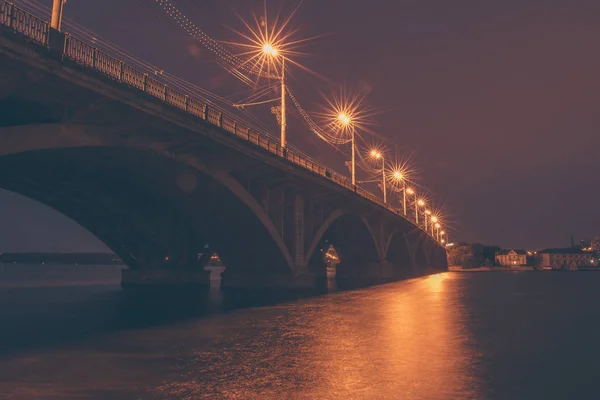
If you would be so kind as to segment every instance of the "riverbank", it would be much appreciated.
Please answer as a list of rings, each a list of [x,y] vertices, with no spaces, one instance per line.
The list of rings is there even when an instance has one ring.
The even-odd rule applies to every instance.
[[[564,269],[543,269],[530,266],[506,267],[490,267],[464,268],[456,266],[452,266],[448,267],[448,272],[481,272],[504,271],[537,271],[541,272],[564,271],[568,272],[587,271],[600,271],[600,267],[579,267],[577,271],[571,271]]]
[[[533,267],[526,266],[510,267],[490,267],[464,268],[456,266],[451,266],[447,268],[451,272],[479,272],[502,271],[533,271],[537,270]]]

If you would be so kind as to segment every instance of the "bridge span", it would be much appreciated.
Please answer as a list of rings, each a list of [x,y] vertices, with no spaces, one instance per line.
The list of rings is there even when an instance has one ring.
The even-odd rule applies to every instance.
[[[208,274],[203,267],[215,251],[227,267],[221,285],[232,287],[310,287],[327,276],[323,252],[333,245],[341,261],[337,267],[337,278],[359,282],[378,282],[426,274],[447,269],[445,249],[432,235],[366,190],[351,184],[349,180],[291,148],[282,148],[277,140],[254,131],[196,99],[184,95],[74,37],[51,29],[48,23],[22,11],[10,3],[0,0],[0,188],[16,192],[48,205],[79,223],[112,249],[130,268],[123,271],[122,285],[208,285]]]

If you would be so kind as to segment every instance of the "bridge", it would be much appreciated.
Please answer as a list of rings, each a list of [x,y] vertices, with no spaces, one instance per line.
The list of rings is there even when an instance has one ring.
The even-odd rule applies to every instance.
[[[311,287],[327,276],[323,253],[332,245],[339,256],[337,279],[361,282],[380,282],[436,272],[447,268],[445,249],[430,231],[348,179],[289,146],[283,148],[278,141],[192,97],[183,94],[69,34],[52,29],[48,23],[5,1],[0,0],[0,188],[19,193],[49,206],[80,224],[116,253],[130,269],[123,270],[122,286],[151,285],[207,285],[210,279],[203,267],[216,251],[227,268],[222,277],[223,287]]]

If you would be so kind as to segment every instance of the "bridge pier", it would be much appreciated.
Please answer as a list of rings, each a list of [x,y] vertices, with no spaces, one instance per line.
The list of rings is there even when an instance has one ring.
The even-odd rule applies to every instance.
[[[302,289],[314,289],[322,286],[322,283],[326,281],[326,278],[323,277],[311,272],[305,267],[297,268],[294,278],[294,287]]]
[[[363,264],[344,262],[339,263],[336,270],[336,280],[353,285],[355,284],[359,285],[364,284],[382,283],[391,281],[395,278],[392,264],[386,261],[382,262],[374,262]]]
[[[295,274],[289,273],[266,271],[263,273],[257,273],[256,271],[244,272],[226,269],[221,276],[221,288],[252,288],[256,289],[260,288],[271,289],[313,289],[317,287],[317,277],[313,274],[307,271],[301,271]]]
[[[122,288],[145,287],[191,287],[206,288],[210,287],[210,272],[203,269],[122,269],[121,284]]]

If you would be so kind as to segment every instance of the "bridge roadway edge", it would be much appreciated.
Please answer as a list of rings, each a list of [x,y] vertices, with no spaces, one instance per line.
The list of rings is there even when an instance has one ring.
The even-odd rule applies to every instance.
[[[242,139],[227,131],[184,111],[159,101],[158,99],[132,87],[128,87],[98,72],[91,71],[72,60],[53,60],[38,53],[48,51],[33,42],[29,45],[21,46],[37,56],[37,60],[46,63],[43,71],[67,80],[71,77],[76,77],[78,85],[133,107],[138,110],[158,117],[194,133],[202,135],[253,158],[258,159],[277,168],[318,184],[329,190],[333,189],[344,195],[350,195],[360,202],[368,206],[377,208],[393,217],[402,219],[414,226],[413,222],[394,213],[386,208],[363,197],[351,190],[335,183],[324,177],[299,166],[283,158]],[[7,48],[12,52],[12,56],[34,68],[40,69],[40,66],[25,58],[11,40],[4,40],[0,33],[0,54]],[[111,86],[113,90],[107,90],[99,84]],[[94,79],[90,79],[91,74]]]

